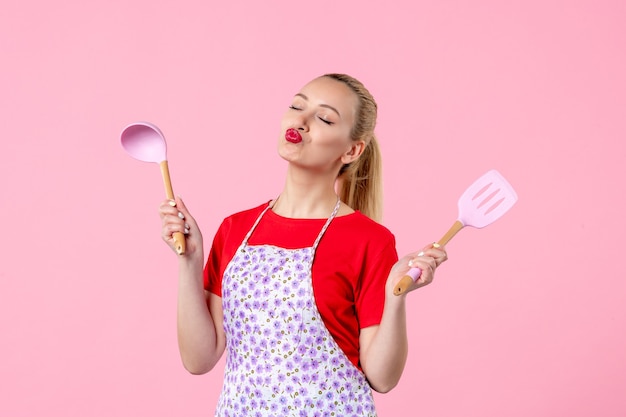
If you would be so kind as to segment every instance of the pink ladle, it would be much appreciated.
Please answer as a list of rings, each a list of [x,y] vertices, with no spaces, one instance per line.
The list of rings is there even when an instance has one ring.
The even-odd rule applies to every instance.
[[[121,132],[121,143],[126,152],[135,159],[146,162],[150,162],[159,164],[165,188],[167,198],[174,201],[174,195],[170,177],[166,153],[166,142],[164,136],[158,127],[148,122],[138,122],[129,125]],[[184,235],[179,232],[175,232],[173,236],[177,253],[181,255],[185,253],[186,248]]]

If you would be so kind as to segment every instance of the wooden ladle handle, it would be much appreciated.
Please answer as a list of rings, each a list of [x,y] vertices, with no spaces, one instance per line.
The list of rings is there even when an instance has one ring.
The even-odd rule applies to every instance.
[[[160,163],[161,172],[163,180],[167,198],[174,201],[174,195],[169,172],[167,160],[165,160]],[[186,242],[184,234],[180,232],[174,232],[173,237],[175,242],[175,246],[176,252],[180,255],[184,255],[186,248]]]

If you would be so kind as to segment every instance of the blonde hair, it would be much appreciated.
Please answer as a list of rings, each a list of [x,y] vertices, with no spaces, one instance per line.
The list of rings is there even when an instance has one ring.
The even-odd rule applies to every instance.
[[[382,165],[380,149],[374,133],[377,116],[377,105],[372,95],[360,81],[348,75],[331,73],[323,76],[342,82],[346,85],[356,94],[359,104],[356,110],[355,122],[350,135],[353,141],[361,140],[365,141],[365,148],[359,158],[351,163],[345,165],[340,169],[338,177],[338,194],[341,200],[351,207],[378,222],[382,221],[382,208],[383,204],[382,191]]]

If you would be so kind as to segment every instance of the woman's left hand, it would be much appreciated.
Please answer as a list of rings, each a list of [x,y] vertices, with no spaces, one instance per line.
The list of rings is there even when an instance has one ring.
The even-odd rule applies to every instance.
[[[386,286],[386,292],[391,296],[396,285],[407,273],[410,269],[415,267],[421,269],[421,274],[418,278],[409,288],[405,294],[416,289],[429,284],[433,281],[436,268],[448,259],[447,253],[444,247],[434,243],[426,246],[417,252],[411,253],[401,258],[392,268]]]

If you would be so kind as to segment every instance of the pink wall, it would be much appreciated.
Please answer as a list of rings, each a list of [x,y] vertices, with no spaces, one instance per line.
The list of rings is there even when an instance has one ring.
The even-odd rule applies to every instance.
[[[124,125],[137,120],[155,121],[166,133],[174,188],[192,208],[209,241],[223,216],[277,195],[285,168],[275,151],[279,120],[293,93],[308,79],[328,71],[348,72],[365,81],[380,103],[379,135],[385,157],[386,225],[395,233],[401,255],[439,238],[455,218],[457,197],[473,179],[492,167],[501,171],[516,188],[521,199],[508,215],[487,229],[463,231],[448,247],[450,260],[438,273],[436,283],[410,296],[411,356],[402,382],[392,393],[376,396],[381,416],[626,416],[626,281],[621,259],[626,228],[624,192],[626,89],[626,3],[619,0],[379,2],[321,0],[313,3],[278,1],[36,1],[4,1],[0,18],[0,111],[3,238],[0,253],[0,416],[210,416],[221,385],[221,371],[195,378],[180,366],[175,339],[176,261],[160,240],[157,206],[164,196],[157,166],[131,160],[120,148],[118,136]]]

